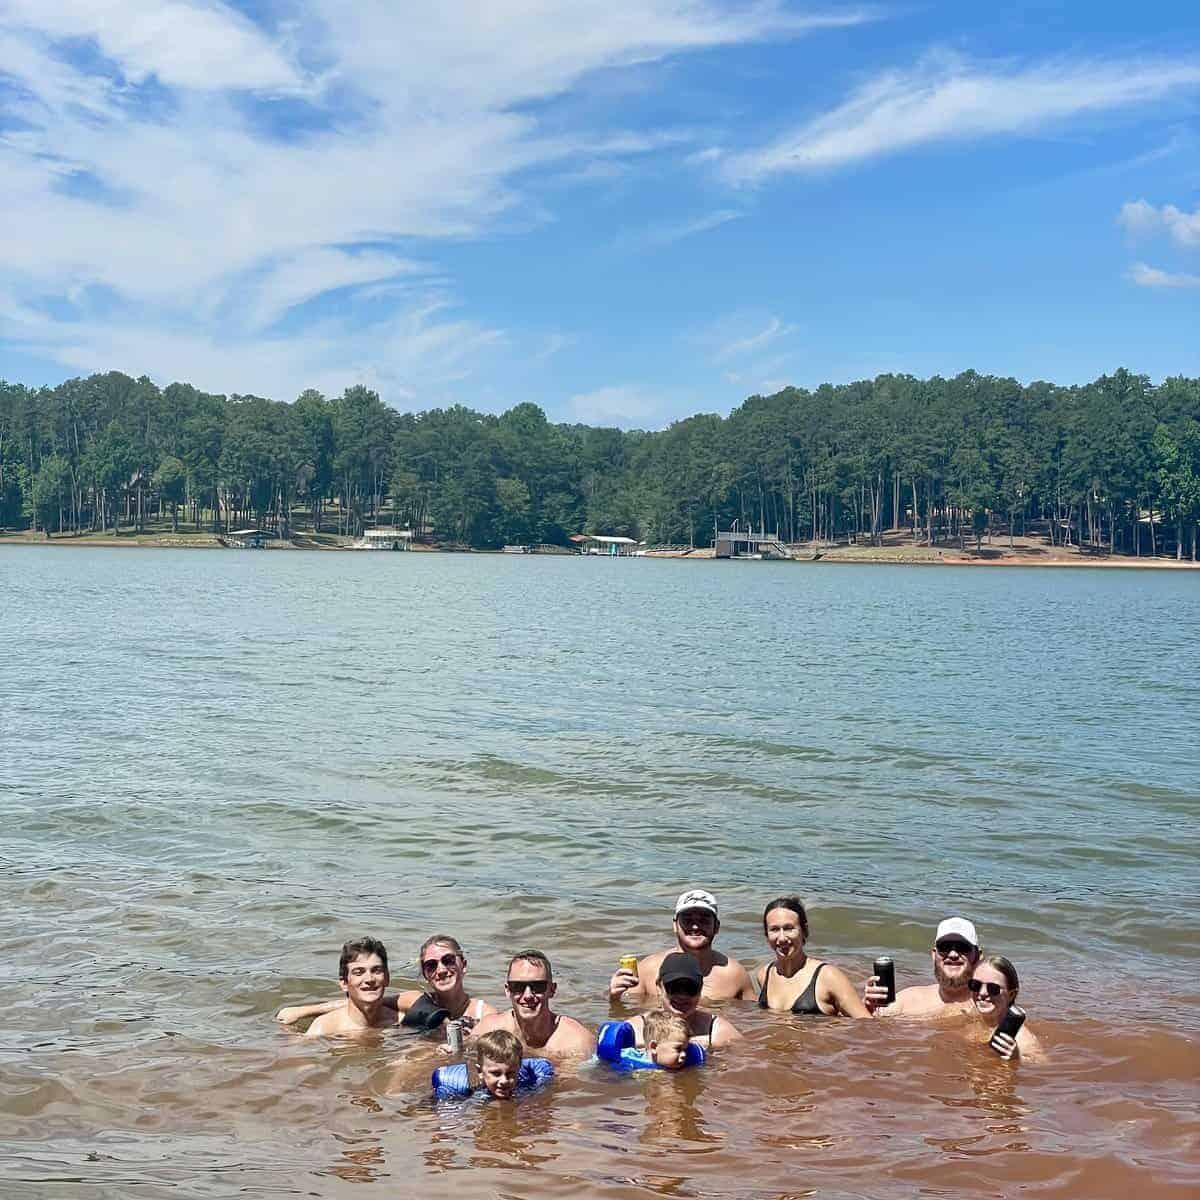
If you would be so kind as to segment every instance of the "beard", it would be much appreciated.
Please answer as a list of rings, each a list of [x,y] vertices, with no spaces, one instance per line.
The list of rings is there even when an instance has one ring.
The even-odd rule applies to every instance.
[[[965,996],[968,992],[968,983],[972,974],[969,963],[960,975],[948,974],[940,959],[935,958],[934,965],[934,974],[939,985],[946,991],[952,993],[960,993]]]

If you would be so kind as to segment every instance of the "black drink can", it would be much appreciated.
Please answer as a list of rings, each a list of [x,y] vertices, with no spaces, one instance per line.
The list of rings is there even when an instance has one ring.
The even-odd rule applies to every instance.
[[[893,1003],[896,997],[895,976],[895,965],[893,959],[887,956],[880,956],[873,961],[873,973],[877,978],[878,984],[887,989],[887,1004]]]
[[[989,1044],[995,1050],[994,1039],[997,1034],[1004,1034],[1016,1038],[1026,1019],[1026,1013],[1024,1009],[1014,1003],[1009,1008],[989,1040]]]

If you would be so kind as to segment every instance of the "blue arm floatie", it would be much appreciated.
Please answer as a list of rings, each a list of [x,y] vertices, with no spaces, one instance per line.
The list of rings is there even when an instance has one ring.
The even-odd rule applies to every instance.
[[[436,1068],[432,1074],[432,1085],[435,1098],[442,1099],[468,1096],[474,1093],[469,1081],[467,1064],[460,1063]],[[522,1059],[517,1081],[518,1091],[528,1091],[541,1086],[555,1076],[552,1062],[542,1058]]]
[[[618,1070],[661,1069],[645,1051],[636,1048],[636,1038],[632,1025],[626,1021],[613,1021],[602,1024],[597,1036],[597,1058]],[[685,1067],[703,1065],[706,1057],[704,1049],[697,1043],[689,1042],[684,1063]]]

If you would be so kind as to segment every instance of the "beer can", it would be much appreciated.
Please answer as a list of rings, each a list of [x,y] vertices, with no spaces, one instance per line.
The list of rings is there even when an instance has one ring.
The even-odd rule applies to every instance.
[[[463,1023],[459,1020],[447,1020],[445,1024],[446,1034],[446,1044],[455,1054],[462,1051],[464,1042]]]
[[[873,973],[878,979],[879,984],[887,989],[888,994],[886,1004],[894,1003],[896,997],[895,976],[895,969],[894,962],[889,956],[881,956],[875,959],[873,966]]]
[[[637,972],[638,960],[636,956],[632,955],[622,955],[619,960],[619,965],[621,969],[630,971],[636,974]]]

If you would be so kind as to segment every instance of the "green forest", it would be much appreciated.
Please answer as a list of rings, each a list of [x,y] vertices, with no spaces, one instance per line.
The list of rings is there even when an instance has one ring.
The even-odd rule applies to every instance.
[[[1029,383],[967,372],[950,379],[886,375],[867,381],[751,396],[727,417],[701,413],[652,432],[551,423],[536,405],[524,402],[497,416],[460,407],[401,413],[360,385],[332,398],[308,389],[289,404],[252,395],[214,395],[179,382],[163,388],[116,372],[72,379],[50,389],[0,383],[0,529],[39,529],[49,536],[143,529],[152,521],[181,529],[217,531],[251,525],[289,537],[302,530],[355,535],[375,523],[402,525],[437,543],[488,549],[507,543],[562,543],[579,532],[628,535],[651,544],[706,545],[733,521],[776,532],[787,542],[849,538],[879,544],[885,529],[904,529],[921,545],[1038,529],[1058,543],[1114,554],[1195,557],[1200,509],[1200,380],[1170,377],[1158,385],[1123,369],[1083,386]]]

